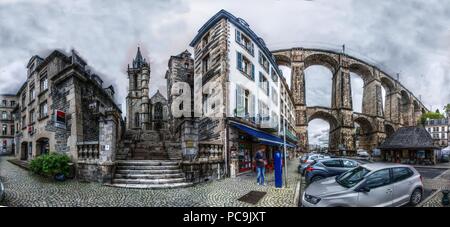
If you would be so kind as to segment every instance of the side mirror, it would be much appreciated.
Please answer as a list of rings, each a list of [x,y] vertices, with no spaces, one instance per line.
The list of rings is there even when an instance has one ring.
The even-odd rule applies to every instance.
[[[370,188],[364,184],[362,185],[355,190],[357,192],[370,192]]]

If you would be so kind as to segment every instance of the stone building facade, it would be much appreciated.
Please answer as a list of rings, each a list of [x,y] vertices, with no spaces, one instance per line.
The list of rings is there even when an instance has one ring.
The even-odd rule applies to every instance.
[[[13,113],[14,109],[17,105],[17,99],[16,95],[12,94],[0,94],[0,125],[1,129],[0,140],[0,155],[5,154],[13,154],[15,149],[15,144],[14,140],[15,130],[14,117]]]
[[[121,110],[114,100],[114,90],[112,86],[104,88],[102,80],[98,75],[91,73],[88,64],[74,51],[69,55],[55,49],[49,56],[42,58],[36,55],[31,58],[27,66],[28,72],[26,81],[20,89],[17,94],[19,104],[15,111],[15,119],[17,130],[15,135],[16,147],[16,158],[23,160],[30,160],[40,155],[52,152],[66,153],[76,165],[78,178],[96,181],[103,181],[103,176],[111,175],[111,169],[114,160],[115,148],[124,126],[121,116]],[[102,174],[95,174],[95,171],[102,172]]]
[[[450,126],[448,117],[441,119],[428,119],[425,123],[425,128],[427,131],[431,136],[434,142],[434,146],[444,148],[449,145],[449,132],[450,134],[449,128]]]
[[[194,84],[203,86],[194,87],[194,113],[201,113],[198,122],[198,152],[190,155],[192,160],[205,163],[214,160],[210,165],[219,176],[236,176],[253,170],[254,166],[253,158],[259,144],[265,144],[267,148],[267,157],[270,163],[274,151],[282,149],[283,141],[279,134],[284,134],[283,121],[287,121],[288,130],[292,130],[295,122],[295,115],[291,115],[287,110],[286,106],[293,107],[290,92],[285,92],[282,100],[281,93],[283,87],[287,91],[286,84],[281,81],[283,77],[271,53],[265,45],[263,39],[257,36],[243,19],[238,18],[222,9],[202,26],[190,45],[194,48]],[[289,147],[295,147],[291,143],[287,143]],[[281,110],[286,111],[281,115]]]

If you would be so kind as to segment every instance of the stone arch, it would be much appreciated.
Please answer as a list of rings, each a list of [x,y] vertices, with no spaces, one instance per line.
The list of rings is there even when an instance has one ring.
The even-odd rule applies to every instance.
[[[395,83],[389,78],[384,76],[380,78],[381,84],[385,89],[386,91],[386,95],[391,95],[389,94],[395,91]]]
[[[413,124],[416,125],[417,125],[418,122],[422,113],[421,114],[421,109],[419,104],[417,100],[413,100],[413,120],[414,120]]]
[[[367,83],[373,80],[373,75],[369,67],[366,65],[359,63],[353,63],[349,65],[349,71],[358,75],[359,76],[360,76],[364,83],[364,85],[367,85]]]
[[[338,126],[338,121],[336,117],[329,111],[320,109],[318,110],[315,108],[308,108],[307,113],[307,123],[315,119],[321,119],[327,121],[330,125],[330,131],[334,129]]]
[[[332,57],[328,54],[320,53],[312,53],[304,58],[304,69],[306,69],[311,66],[316,65],[321,65],[326,67],[331,71],[333,75],[337,72],[339,65],[339,63]]]
[[[278,54],[274,53],[275,60],[278,65],[284,66],[291,67],[291,61],[290,57],[285,55],[286,54]]]
[[[409,94],[405,90],[401,90],[400,94],[401,100],[401,112],[403,113],[407,113],[409,110],[410,98]]]

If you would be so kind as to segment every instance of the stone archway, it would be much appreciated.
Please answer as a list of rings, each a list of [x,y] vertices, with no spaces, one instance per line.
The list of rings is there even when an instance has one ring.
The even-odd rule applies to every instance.
[[[385,124],[384,126],[386,137],[387,138],[388,138],[394,134],[395,132],[395,128],[390,124]]]
[[[37,140],[36,141],[36,156],[45,155],[43,154],[48,154],[50,152],[50,148],[49,139],[45,137],[42,137]]]
[[[374,135],[374,126],[373,128],[371,121],[364,117],[357,117],[354,119],[354,123],[358,124],[359,128],[355,127],[355,148],[358,149],[363,149],[370,152],[371,150],[377,146],[377,142]]]

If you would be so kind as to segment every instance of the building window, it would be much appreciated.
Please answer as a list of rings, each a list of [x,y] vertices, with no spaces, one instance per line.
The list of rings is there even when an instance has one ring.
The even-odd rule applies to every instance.
[[[259,121],[262,122],[267,122],[269,119],[270,118],[269,113],[269,107],[263,101],[259,100],[258,101],[258,105]]]
[[[15,105],[15,101],[10,101],[11,108],[12,107],[16,106]]]
[[[15,129],[14,125],[10,125],[10,134],[13,135],[15,134]]]
[[[7,135],[7,126],[8,125],[4,124],[2,126],[2,135],[5,136]]]
[[[254,80],[254,70],[255,72],[254,66],[249,59],[242,55],[241,53],[237,52],[237,68],[247,76],[253,80]]]
[[[245,49],[253,56],[254,56],[254,45],[252,41],[248,37],[238,30],[236,30],[236,42],[242,46]]]
[[[271,93],[272,100],[275,105],[278,105],[278,95],[274,87],[272,87],[271,90],[272,90]]]
[[[46,101],[42,103],[41,102],[39,109],[40,118],[46,117],[48,114],[48,110],[47,101]]]
[[[6,107],[7,105],[7,100],[2,100],[2,106]]]
[[[202,73],[205,74],[209,71],[209,63],[210,57],[208,53],[202,60]]]
[[[264,69],[268,74],[269,72],[269,62],[266,57],[265,57],[261,51],[259,51],[259,62],[260,64]]]
[[[41,78],[40,83],[40,91],[42,92],[48,89],[48,81],[47,76],[43,76],[45,77]]]
[[[249,119],[253,121],[254,113],[255,112],[254,107],[254,103],[255,95],[251,94],[249,90],[245,89],[240,86],[236,86],[236,115],[237,117],[246,118],[251,118]]]
[[[269,83],[266,77],[260,72],[259,75],[259,87],[263,90],[266,95],[269,95]]]
[[[133,84],[134,90],[137,90],[138,88],[138,75],[136,74],[134,75],[133,76]]]
[[[206,33],[202,40],[202,47],[204,47],[209,43],[210,35],[208,32],[207,35]]]
[[[30,93],[29,102],[32,102],[35,98],[36,94],[35,93],[35,89],[33,85],[31,88],[30,86]]]
[[[31,110],[29,113],[29,124],[30,124],[34,123],[35,119],[35,115],[34,110]]]
[[[22,128],[26,126],[26,115],[25,115],[23,116],[22,117],[22,121],[21,122]]]
[[[7,117],[7,113],[8,112],[4,111],[2,113],[2,118],[3,120],[7,120],[8,116]]]
[[[272,66],[271,71],[271,77],[273,82],[276,83],[278,82],[278,76],[274,68]]]
[[[22,96],[22,106],[25,106],[26,104],[26,93],[23,93]]]
[[[445,131],[445,127],[443,127],[445,126],[441,127],[441,131],[445,132],[443,131]]]
[[[134,119],[135,117],[134,121],[135,119],[135,126],[136,128],[140,127],[140,114],[139,113],[135,113]]]

